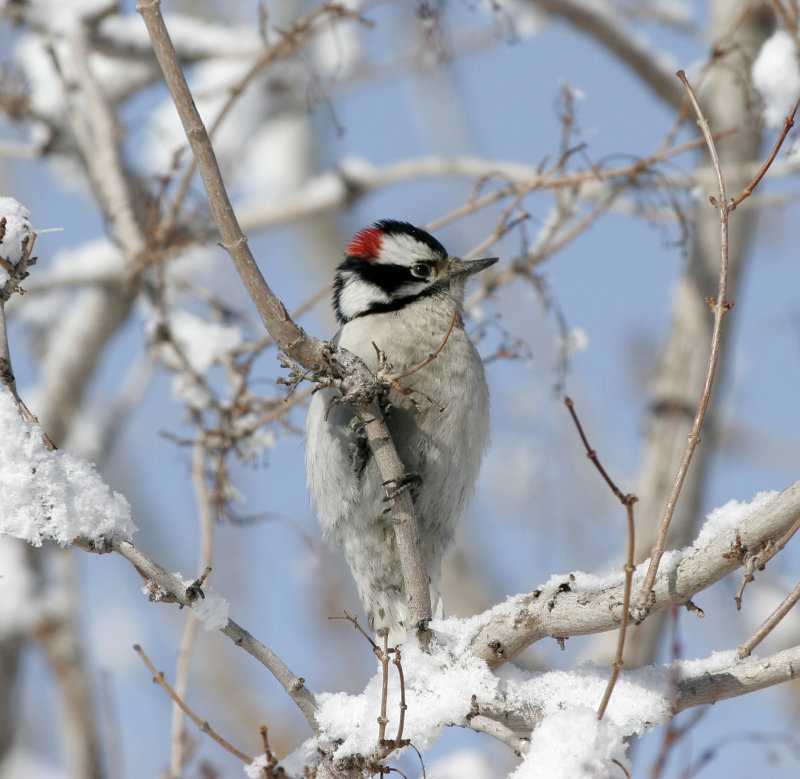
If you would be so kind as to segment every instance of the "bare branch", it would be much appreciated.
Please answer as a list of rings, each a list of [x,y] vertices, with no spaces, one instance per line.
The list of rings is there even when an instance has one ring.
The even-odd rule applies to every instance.
[[[615,496],[626,509],[628,532],[627,553],[625,567],[625,577],[622,612],[616,654],[610,678],[597,713],[598,720],[603,718],[623,663],[623,655],[628,626],[634,564],[635,530],[633,505],[638,499],[632,494],[624,495],[610,477],[600,462],[596,452],[590,445],[574,407],[574,403],[570,397],[566,397],[565,402],[586,450],[588,456]]]
[[[153,679],[163,688],[174,702],[197,726],[200,730],[208,735],[221,746],[229,752],[247,764],[252,763],[252,758],[234,747],[211,727],[208,722],[204,721],[193,712],[185,702],[172,688],[167,682],[162,672],[158,672],[140,645],[136,644],[133,648],[138,653],[153,675]]]
[[[678,75],[685,87],[698,118],[698,124],[706,141],[716,175],[719,191],[719,200],[711,199],[713,204],[718,208],[720,216],[720,265],[717,298],[709,302],[715,315],[709,357],[703,387],[685,449],[667,501],[651,554],[649,568],[635,606],[635,614],[639,620],[646,613],[650,596],[665,547],[669,528],[693,454],[700,440],[700,434],[710,399],[720,351],[724,317],[733,305],[726,298],[728,275],[728,215],[730,208],[727,200],[722,172],[714,141],[709,128],[709,124],[683,71],[679,71]]]
[[[784,127],[769,156],[751,183],[745,187],[739,195],[732,199],[729,206],[730,210],[734,209],[744,200],[750,195],[763,178],[772,165],[791,128],[794,126],[794,119],[797,111],[800,106],[800,99],[794,105],[784,124]]]
[[[200,442],[194,442],[191,471],[198,512],[201,546],[198,569],[206,572],[211,570],[214,544],[213,533],[213,514],[210,497],[205,480],[205,450]],[[191,658],[199,627],[198,620],[191,612],[185,624],[175,674],[175,692],[179,699],[186,699]],[[170,770],[172,776],[179,777],[183,770],[187,756],[183,707],[176,702],[172,719]]]
[[[264,324],[279,348],[309,370],[323,372],[330,370],[332,363],[325,358],[329,350],[323,342],[306,333],[293,322],[284,306],[271,290],[257,265],[237,220],[224,185],[211,143],[188,88],[160,12],[160,0],[144,0],[136,6],[145,22],[167,85],[178,112],[197,163],[211,209],[222,239],[222,245],[228,253]],[[409,625],[423,629],[431,618],[430,594],[411,496],[405,493],[393,501],[393,520],[408,602]],[[342,391],[360,418],[384,482],[397,481],[405,472],[383,419],[379,403],[364,392],[364,388],[375,384],[372,375],[360,360],[349,354],[349,367],[342,374],[344,378],[357,377],[361,382],[357,393],[363,396],[358,402],[346,391]],[[420,636],[423,643],[427,640],[424,629]]]
[[[316,734],[319,730],[315,719],[316,703],[313,693],[305,686],[304,679],[294,674],[280,658],[251,634],[229,618],[228,623],[219,630],[250,654],[269,670],[304,714],[309,725]],[[168,572],[140,551],[129,541],[115,537],[108,541],[108,548],[128,560],[147,581],[151,582],[171,600],[185,606],[190,606],[193,599],[187,592],[187,588],[180,578]],[[91,541],[78,539],[73,544],[87,551],[102,552],[108,549],[100,549]]]
[[[800,582],[777,608],[746,641],[739,645],[738,650],[739,657],[742,658],[749,656],[754,648],[772,631],[789,612],[800,599]]]

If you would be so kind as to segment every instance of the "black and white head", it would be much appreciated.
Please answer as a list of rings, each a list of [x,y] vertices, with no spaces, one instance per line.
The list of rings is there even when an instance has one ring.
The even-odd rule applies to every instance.
[[[391,220],[382,220],[359,231],[348,244],[345,260],[337,268],[334,286],[333,303],[337,317],[342,324],[365,315],[399,310],[421,298],[439,295],[454,296],[460,305],[464,283],[469,276],[495,263],[498,258],[491,258],[468,261],[449,256],[443,245],[427,232],[406,222]]]

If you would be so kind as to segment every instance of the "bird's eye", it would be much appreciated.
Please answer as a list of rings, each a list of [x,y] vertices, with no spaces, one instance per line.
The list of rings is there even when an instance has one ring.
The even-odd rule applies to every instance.
[[[419,262],[412,265],[411,270],[411,274],[419,278],[428,278],[431,273],[431,267],[428,263]]]

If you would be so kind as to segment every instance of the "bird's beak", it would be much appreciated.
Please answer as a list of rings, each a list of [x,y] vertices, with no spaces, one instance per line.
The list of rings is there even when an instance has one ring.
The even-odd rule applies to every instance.
[[[452,262],[450,270],[450,274],[451,278],[467,278],[495,264],[500,259],[497,257],[486,258],[467,261],[455,258]]]

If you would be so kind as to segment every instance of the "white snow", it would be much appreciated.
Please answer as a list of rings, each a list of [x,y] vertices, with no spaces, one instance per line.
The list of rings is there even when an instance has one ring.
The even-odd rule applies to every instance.
[[[739,660],[736,648],[723,651],[714,651],[709,657],[691,660],[679,660],[672,666],[666,666],[678,670],[678,678],[683,679],[694,677],[707,673],[715,673],[733,665],[740,663],[753,662],[750,658]]]
[[[26,19],[32,28],[44,29],[51,33],[58,33],[67,34],[80,25],[86,18],[97,17],[107,10],[109,6],[108,0],[71,0],[67,4],[61,0],[38,0],[34,3],[30,3],[26,9]]]
[[[241,157],[237,182],[241,185],[242,196],[255,200],[267,198],[274,200],[294,191],[307,180],[311,173],[310,162],[313,157],[312,149],[314,141],[307,113],[287,110],[256,128],[241,151]]]
[[[402,652],[407,710],[403,737],[410,739],[421,753],[433,746],[446,724],[463,720],[470,710],[471,695],[477,695],[480,701],[493,700],[498,681],[483,662],[468,654],[452,657],[445,649],[429,654],[423,653],[413,641],[408,641]],[[317,698],[319,705],[317,717],[327,740],[340,742],[334,752],[334,760],[353,754],[369,754],[374,750],[378,734],[376,720],[380,707],[382,676],[379,671],[369,682],[363,694],[355,696],[341,692],[320,694]],[[387,733],[394,735],[399,707],[399,693],[396,670],[390,664],[390,689],[386,706],[390,722]]]
[[[628,767],[630,763],[625,757],[625,750],[616,728],[606,719],[598,722],[595,710],[589,707],[581,706],[555,712],[544,720],[532,733],[530,750],[520,766],[510,775],[510,779],[581,779],[585,777],[607,777],[611,775],[611,762],[614,758]]]
[[[210,587],[204,586],[203,591],[204,597],[200,597],[193,601],[191,606],[193,614],[201,623],[206,631],[214,631],[222,628],[227,624],[229,617],[229,603],[222,596],[212,591]]]
[[[786,30],[780,29],[775,32],[763,45],[752,67],[752,77],[754,85],[761,95],[764,102],[763,114],[766,123],[773,128],[781,128],[793,105],[800,97],[800,64],[797,51],[792,37]]]
[[[465,724],[473,702],[484,712],[492,706],[529,714],[532,729],[529,748],[509,779],[586,779],[609,776],[620,770],[618,764],[630,768],[626,747],[631,738],[670,720],[673,684],[678,679],[717,671],[738,663],[736,650],[717,652],[704,659],[679,661],[675,664],[621,672],[602,721],[596,718],[612,669],[587,663],[574,669],[532,673],[508,664],[493,672],[470,654],[469,644],[479,628],[490,618],[514,609],[515,597],[485,613],[469,619],[449,618],[432,622],[435,638],[431,654],[423,653],[412,638],[401,648],[407,708],[404,734],[422,753],[434,745],[444,726]],[[315,744],[333,752],[334,759],[374,753],[378,734],[376,719],[380,710],[382,675],[379,669],[359,696],[341,692],[319,694],[318,720],[323,730],[319,740],[309,740],[284,763],[295,772],[313,762]],[[733,501],[710,513],[693,546],[682,551],[670,550],[664,555],[662,567],[671,567],[692,550],[737,527],[774,497],[772,492],[762,492],[748,503]],[[622,582],[621,571],[599,576],[580,572],[552,577],[541,589],[555,588],[567,579],[572,589],[591,591]],[[399,707],[398,675],[390,664],[387,737],[394,737]],[[435,775],[445,779],[453,774],[446,761]],[[646,563],[637,568],[638,575],[644,575]]]
[[[500,673],[513,681],[506,690],[505,701],[510,708],[524,711],[532,708],[543,720],[532,732],[530,747],[522,764],[511,776],[515,779],[549,778],[578,779],[582,777],[605,777],[611,772],[614,758],[628,767],[625,740],[669,719],[670,713],[669,697],[671,680],[669,668],[647,668],[620,674],[603,721],[597,722],[597,710],[607,685],[611,669],[585,664],[572,671],[552,671],[541,674],[528,675],[510,666],[502,668]]]
[[[556,341],[556,345],[559,350],[565,350],[569,355],[586,351],[589,345],[589,340],[588,335],[583,328],[577,327],[569,330],[566,334],[557,336]]]
[[[755,512],[760,510],[778,494],[776,491],[761,491],[749,502],[743,502],[732,500],[708,514],[705,521],[692,545],[695,548],[702,548],[706,546],[713,540],[725,532],[735,530],[744,525],[749,517]]]
[[[496,776],[486,756],[474,749],[462,749],[437,761],[428,768],[427,775],[430,779],[492,779]]]
[[[321,29],[313,43],[314,61],[320,73],[334,79],[348,76],[349,72],[364,61],[365,55],[362,36],[358,24],[349,19],[330,19]],[[345,0],[340,4],[349,10],[356,12],[360,10],[362,0]]]
[[[107,238],[103,237],[85,242],[74,247],[60,250],[54,254],[51,264],[46,275],[46,281],[52,283],[68,283],[73,284],[115,281],[123,279],[128,270],[124,256],[120,249]]]
[[[21,37],[14,51],[15,65],[25,73],[27,86],[27,95],[34,115],[59,120],[63,117],[65,103],[61,79],[47,50],[47,42],[37,35],[29,34]],[[45,141],[48,134],[47,128],[41,123],[35,140]],[[64,47],[62,41],[52,41],[54,48]]]
[[[242,335],[238,328],[228,325],[207,321],[185,310],[176,310],[169,313],[169,326],[173,337],[195,373],[202,375],[225,353],[239,346],[242,341]]]
[[[264,775],[264,769],[266,766],[266,755],[263,754],[255,756],[252,762],[243,767],[245,776],[249,779],[263,779]],[[289,776],[300,775],[295,771],[291,771],[287,768],[284,768]],[[302,766],[300,766],[300,771],[302,771]]]
[[[220,24],[208,21],[200,17],[177,13],[171,13],[164,9],[164,19],[174,45],[183,58],[200,59],[212,56],[229,56],[247,60],[258,52],[261,42],[252,24]],[[139,14],[114,14],[102,20],[99,31],[112,40],[121,48],[126,46],[144,50],[150,49],[149,36]]]
[[[532,674],[509,665],[494,673],[465,649],[473,629],[472,620],[437,620],[433,625],[437,640],[430,655],[421,651],[413,640],[401,648],[407,708],[404,734],[422,753],[433,745],[446,725],[464,723],[474,700],[480,709],[502,701],[503,706],[516,711],[531,712],[542,722],[533,732],[529,755],[513,774],[514,778],[602,776],[611,769],[613,758],[627,765],[626,739],[669,719],[670,668],[648,668],[621,674],[603,721],[597,723],[597,711],[611,670],[588,664],[571,671],[555,671]],[[321,743],[334,747],[335,760],[359,753],[366,756],[375,750],[382,677],[379,670],[361,695],[330,693],[318,695],[318,720],[322,727]],[[396,727],[399,699],[397,674],[390,664],[387,733],[391,738]]]
[[[13,265],[17,265],[23,257],[25,246],[32,232],[29,210],[13,198],[2,196],[0,200],[0,219],[5,219],[4,232],[3,236],[0,240],[0,256]],[[9,279],[6,270],[0,266],[0,285]]]
[[[66,450],[50,451],[43,443],[41,427],[24,420],[10,394],[3,390],[0,396],[0,533],[22,539],[38,547],[48,538],[65,547],[79,536],[98,541],[113,534],[129,539],[136,529],[131,519],[130,506],[122,495],[113,491],[100,477],[94,466]]]

